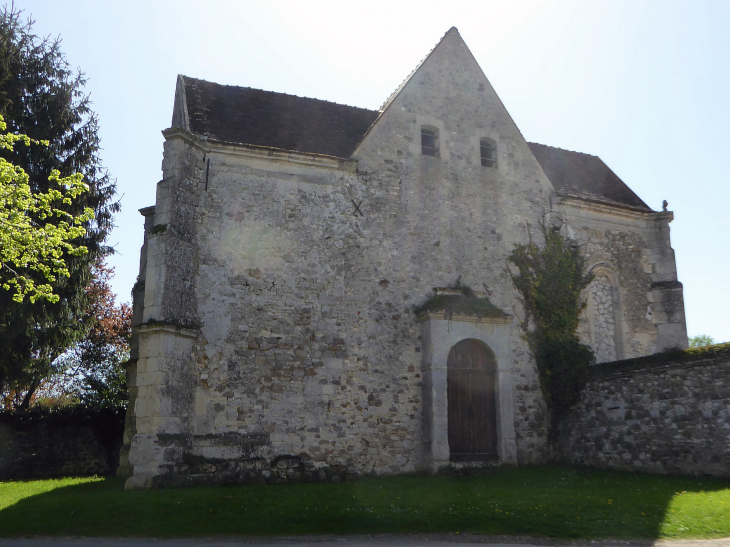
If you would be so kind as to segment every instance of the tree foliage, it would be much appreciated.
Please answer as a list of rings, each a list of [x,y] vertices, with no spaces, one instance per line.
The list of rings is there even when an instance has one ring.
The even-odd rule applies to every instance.
[[[708,335],[697,335],[699,336],[689,337],[689,347],[694,348],[708,346],[713,345],[717,342],[710,336]]]
[[[556,230],[548,229],[543,221],[540,226],[545,245],[541,248],[531,240],[528,244],[516,246],[508,259],[518,270],[511,273],[512,282],[522,297],[525,313],[521,326],[536,361],[543,394],[551,415],[551,434],[570,408],[576,402],[587,379],[588,366],[594,359],[593,350],[580,343],[576,333],[580,320],[580,315],[586,304],[580,295],[593,279],[592,275],[586,273],[584,260],[577,247],[572,245]]]
[[[116,407],[125,406],[127,401],[126,374],[124,365],[129,358],[132,310],[128,303],[117,304],[109,283],[114,270],[103,263],[99,262],[94,267],[94,279],[87,289],[93,304],[87,311],[83,321],[91,326],[86,336],[60,359],[57,365],[66,379],[69,392],[74,399],[90,407]]]
[[[126,406],[127,396],[125,364],[129,358],[132,310],[128,303],[116,304],[110,283],[114,270],[100,260],[93,267],[93,280],[86,289],[92,303],[81,320],[89,328],[84,338],[66,351],[52,363],[52,375],[43,379],[31,400],[31,405],[50,406],[63,406],[79,404],[89,408],[116,408]]]
[[[27,173],[29,190],[38,196],[57,188],[57,180],[79,174],[89,189],[69,202],[60,202],[56,208],[77,219],[90,208],[95,216],[81,223],[86,233],[74,240],[74,246],[87,248],[87,254],[76,254],[65,248],[61,255],[68,275],[58,275],[50,282],[42,271],[22,267],[17,273],[38,286],[50,283],[58,301],[54,303],[45,298],[25,299],[21,304],[12,300],[16,293],[0,289],[0,394],[6,398],[12,393],[13,405],[26,408],[39,383],[51,373],[54,360],[85,335],[89,327],[81,321],[92,302],[86,289],[92,279],[91,265],[112,251],[104,244],[112,225],[112,216],[120,208],[115,199],[115,185],[101,163],[98,119],[90,108],[89,96],[83,91],[86,80],[83,73],[71,70],[60,49],[60,39],[39,38],[32,33],[32,19],[24,20],[14,7],[5,7],[0,13],[0,112],[7,122],[9,133],[29,136],[29,145],[0,150],[0,157]],[[61,215],[33,215],[33,221],[45,230],[53,231],[65,219]]]
[[[63,258],[64,251],[74,257],[88,253],[84,246],[74,245],[73,241],[83,236],[86,231],[83,224],[93,219],[93,211],[87,207],[80,216],[75,217],[59,208],[59,204],[70,205],[72,200],[88,189],[79,174],[61,178],[57,170],[51,171],[51,182],[57,186],[44,193],[33,193],[28,182],[28,175],[19,167],[0,157],[0,285],[3,289],[13,291],[13,301],[20,303],[27,297],[32,304],[39,298],[45,298],[54,303],[58,301],[58,295],[53,294],[50,282],[55,281],[57,276],[69,276],[69,271]],[[27,146],[33,141],[24,135],[5,134],[6,124],[0,115],[0,149],[12,151],[18,142]],[[41,273],[47,282],[37,286],[32,278],[21,273],[28,270]],[[58,224],[39,225],[35,219],[42,221],[50,217],[58,217]]]

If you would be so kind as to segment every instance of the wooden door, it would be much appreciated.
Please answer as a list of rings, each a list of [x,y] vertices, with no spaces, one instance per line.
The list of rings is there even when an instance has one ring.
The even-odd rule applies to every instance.
[[[465,339],[454,345],[449,354],[447,362],[448,432],[451,461],[483,461],[497,458],[497,430],[495,392],[496,360],[493,353],[485,343],[474,339]]]

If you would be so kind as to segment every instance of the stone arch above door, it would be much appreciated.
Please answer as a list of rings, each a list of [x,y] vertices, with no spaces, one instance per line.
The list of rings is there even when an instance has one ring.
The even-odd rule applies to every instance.
[[[505,463],[517,463],[514,426],[513,391],[512,374],[509,367],[513,359],[510,339],[511,317],[483,317],[432,312],[420,315],[422,321],[424,438],[426,445],[427,466],[433,470],[450,464],[450,451],[448,433],[448,357],[452,348],[463,340],[471,339],[482,342],[493,352],[495,364],[495,398],[497,445],[496,450],[496,460]]]

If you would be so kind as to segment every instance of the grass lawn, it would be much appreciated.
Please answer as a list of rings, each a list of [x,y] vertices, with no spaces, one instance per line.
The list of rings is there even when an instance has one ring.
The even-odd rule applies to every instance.
[[[545,466],[509,467],[470,476],[405,476],[363,479],[349,483],[214,487],[126,491],[117,479],[78,478],[0,483],[0,537],[27,536],[141,536],[168,537],[182,536],[409,533],[459,532],[545,536],[560,538],[706,538],[730,536],[730,481],[684,477],[670,477]]]

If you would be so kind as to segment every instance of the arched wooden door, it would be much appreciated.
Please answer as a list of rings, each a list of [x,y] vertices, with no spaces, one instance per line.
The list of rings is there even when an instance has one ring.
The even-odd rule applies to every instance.
[[[494,354],[488,346],[479,340],[466,339],[459,342],[452,347],[448,356],[447,365],[448,431],[448,438],[451,461],[483,461],[497,458],[497,426],[495,392],[496,360]]]

